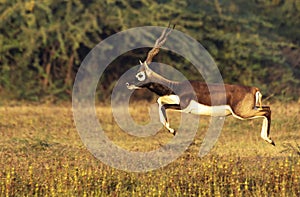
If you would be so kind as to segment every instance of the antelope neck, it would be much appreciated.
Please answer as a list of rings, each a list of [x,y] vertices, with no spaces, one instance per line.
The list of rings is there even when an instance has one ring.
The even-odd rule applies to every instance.
[[[161,78],[158,79],[160,80],[156,80],[148,83],[144,86],[147,88],[151,91],[155,93],[159,96],[162,96],[174,94],[176,93],[174,91],[178,82],[171,81],[161,77]]]

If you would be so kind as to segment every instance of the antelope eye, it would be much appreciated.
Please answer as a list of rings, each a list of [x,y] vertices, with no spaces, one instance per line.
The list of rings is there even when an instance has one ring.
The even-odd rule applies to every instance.
[[[136,76],[136,78],[140,81],[144,81],[146,78],[145,72],[141,71],[143,72],[139,72]]]

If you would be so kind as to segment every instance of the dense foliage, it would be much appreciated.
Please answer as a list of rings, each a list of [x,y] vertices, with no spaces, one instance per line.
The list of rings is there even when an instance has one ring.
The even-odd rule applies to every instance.
[[[223,76],[225,82],[259,86],[266,96],[286,99],[298,99],[300,94],[300,4],[298,0],[245,0],[225,1],[215,0],[211,1],[187,0],[183,1],[171,0],[86,0],[51,0],[47,1],[21,0],[0,0],[0,93],[2,97],[16,99],[36,100],[40,101],[44,99],[65,99],[70,98],[74,79],[81,62],[91,49],[102,40],[117,32],[134,27],[149,25],[166,26],[170,20],[177,25],[177,29],[199,40],[215,59]],[[110,93],[113,82],[136,61],[136,57],[132,53],[126,58],[131,60],[121,64],[122,58],[116,60],[110,68],[111,74],[107,79],[108,83],[99,86],[103,98]],[[171,58],[166,58],[165,62],[175,66],[180,70],[186,69],[183,64],[172,62]],[[193,75],[193,71],[185,73]]]

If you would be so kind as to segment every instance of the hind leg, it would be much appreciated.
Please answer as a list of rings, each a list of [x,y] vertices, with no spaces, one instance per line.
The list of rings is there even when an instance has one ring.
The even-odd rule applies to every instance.
[[[263,117],[263,121],[261,131],[261,138],[265,140],[267,142],[275,146],[275,144],[273,140],[269,137],[270,133],[271,117],[271,111],[269,106],[262,106],[261,109],[253,109],[252,111],[253,115],[252,117],[248,117],[248,119],[252,119],[256,118]]]
[[[269,106],[262,106],[260,110],[259,108],[250,109],[246,112],[248,113],[240,114],[235,114],[233,113],[234,116],[240,119],[248,119],[263,118],[263,121],[261,131],[261,138],[265,140],[267,142],[275,146],[275,144],[273,140],[269,137],[270,133],[271,117],[271,111]]]
[[[264,113],[263,116],[264,119],[263,120],[262,128],[261,133],[261,137],[266,141],[271,144],[275,146],[275,144],[273,140],[271,140],[270,136],[269,138],[270,133],[271,117],[271,112],[270,107],[266,106],[264,106],[263,105],[262,110],[259,111]]]

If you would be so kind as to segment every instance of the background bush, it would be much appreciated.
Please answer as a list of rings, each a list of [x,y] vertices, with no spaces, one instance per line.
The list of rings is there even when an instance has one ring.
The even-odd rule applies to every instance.
[[[36,101],[70,99],[71,95],[73,82],[80,63],[91,49],[102,40],[119,31],[139,26],[151,25],[166,26],[170,20],[176,24],[177,29],[194,37],[209,51],[216,61],[226,83],[234,83],[259,86],[267,97],[286,100],[299,99],[300,89],[300,6],[299,0],[248,0],[222,1],[216,0],[210,1],[188,0],[183,1],[171,0],[87,0],[51,0],[47,1],[19,0],[0,0],[0,94],[2,98],[32,100]],[[105,83],[100,83],[98,88],[101,93],[98,97],[101,101],[108,96],[113,86],[111,84],[129,68],[137,64],[137,54],[129,53],[123,58],[118,58],[108,69],[111,75],[106,75]],[[158,56],[165,63],[172,65],[181,70],[191,78],[195,75],[192,68],[187,68],[183,61],[175,61],[168,57]],[[147,50],[143,50],[139,55],[144,58]]]

